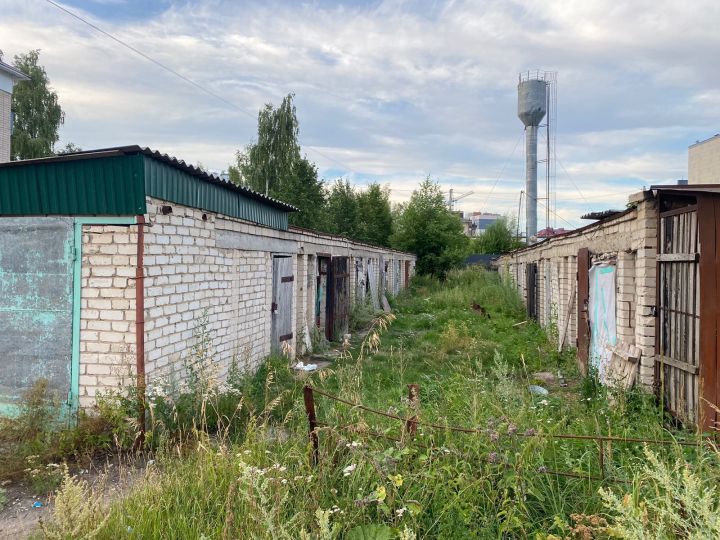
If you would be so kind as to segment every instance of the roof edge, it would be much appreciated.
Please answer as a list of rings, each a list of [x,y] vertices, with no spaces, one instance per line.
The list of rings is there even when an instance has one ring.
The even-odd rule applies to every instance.
[[[0,71],[10,74],[12,78],[16,81],[28,81],[31,79],[27,75],[13,66],[4,62],[0,59]]]
[[[222,179],[218,176],[196,167],[176,158],[152,149],[135,145],[129,145],[62,154],[40,158],[0,163],[0,168],[17,167],[28,165],[91,159],[119,156],[143,155],[166,164],[202,180],[219,186],[247,197],[287,212],[300,211],[297,207],[247,188]]]

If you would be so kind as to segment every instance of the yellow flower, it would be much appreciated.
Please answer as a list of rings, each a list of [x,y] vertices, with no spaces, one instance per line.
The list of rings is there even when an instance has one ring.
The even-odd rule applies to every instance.
[[[403,478],[401,474],[396,474],[398,475],[389,475],[388,478],[391,481],[395,488],[400,488],[403,484]]]
[[[386,496],[386,490],[384,486],[378,486],[374,492],[375,498],[378,502],[382,502],[385,500]]]

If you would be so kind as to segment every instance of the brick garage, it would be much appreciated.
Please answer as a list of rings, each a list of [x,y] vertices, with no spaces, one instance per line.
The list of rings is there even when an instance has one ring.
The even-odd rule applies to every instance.
[[[517,287],[527,305],[528,299],[527,265],[534,265],[537,269],[536,313],[538,322],[545,327],[556,326],[559,338],[564,334],[564,346],[576,346],[578,342],[578,254],[581,249],[588,249],[591,264],[605,261],[616,268],[616,326],[618,339],[628,344],[637,345],[643,351],[639,369],[639,382],[646,387],[651,387],[654,381],[655,357],[655,319],[653,312],[656,302],[655,257],[657,246],[657,220],[656,201],[650,192],[642,192],[629,197],[631,208],[617,215],[571,232],[563,234],[504,256],[499,261],[501,270]]]
[[[664,185],[630,196],[627,210],[580,229],[560,235],[501,257],[500,266],[504,275],[514,283],[527,305],[529,314],[545,327],[557,326],[566,346],[578,346],[578,359],[583,363],[600,331],[588,326],[589,309],[586,303],[589,286],[588,275],[592,268],[613,268],[615,309],[607,312],[613,319],[617,342],[639,347],[642,354],[637,373],[639,384],[648,389],[653,388],[670,413],[680,422],[713,430],[720,420],[717,406],[720,402],[720,298],[720,185]]]
[[[342,317],[346,317],[355,301],[371,301],[378,307],[382,294],[397,294],[414,272],[415,259],[412,255],[317,232],[289,227],[287,217],[292,207],[221,180],[167,156],[137,147],[126,147],[1,165],[0,179],[9,196],[0,198],[0,215],[19,216],[0,241],[25,243],[34,256],[42,257],[43,246],[28,241],[32,233],[45,242],[64,242],[59,256],[62,282],[66,288],[63,318],[42,336],[43,343],[64,343],[52,367],[38,353],[28,360],[32,368],[0,400],[11,406],[35,376],[49,367],[59,374],[53,388],[71,410],[92,407],[98,392],[115,390],[131,382],[141,367],[148,384],[183,376],[183,360],[190,357],[199,330],[205,329],[211,357],[220,377],[224,376],[234,358],[242,369],[253,371],[272,350],[284,348],[292,355],[304,349],[305,337],[320,320],[326,335],[337,338],[338,326],[324,325],[332,286],[322,270],[331,261],[341,262],[342,274],[332,274],[343,283]],[[288,326],[281,333],[282,343],[273,343],[272,329],[281,320]],[[51,239],[38,234],[51,224],[59,231]],[[279,306],[274,294],[282,280],[284,294]],[[10,358],[6,365],[21,365],[28,357]],[[274,275],[274,265],[283,260],[284,275]],[[11,308],[0,304],[0,313]],[[37,319],[44,320],[41,307]]]

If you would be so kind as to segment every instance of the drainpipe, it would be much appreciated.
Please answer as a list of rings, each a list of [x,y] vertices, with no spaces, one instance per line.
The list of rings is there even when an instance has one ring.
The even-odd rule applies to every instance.
[[[144,443],[145,435],[146,384],[145,367],[145,336],[144,313],[144,266],[143,261],[145,220],[144,215],[137,215],[137,222],[138,227],[137,236],[136,275],[135,283],[136,287],[136,368],[137,378],[138,420],[140,428],[140,432],[134,444],[135,450]]]

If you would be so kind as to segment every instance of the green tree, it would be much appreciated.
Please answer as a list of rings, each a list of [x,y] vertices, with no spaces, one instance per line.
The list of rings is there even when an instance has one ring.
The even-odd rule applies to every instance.
[[[63,121],[64,115],[58,101],[57,93],[51,88],[49,79],[43,66],[38,65],[39,50],[32,50],[25,54],[15,55],[14,60],[15,67],[26,74],[31,80],[19,82],[15,87],[12,98],[12,107],[16,114],[11,141],[11,159],[16,160],[46,157],[54,154],[54,145],[59,140],[58,132],[59,126]]]
[[[484,233],[473,241],[473,249],[475,253],[488,254],[498,254],[505,253],[523,246],[524,244],[515,238],[514,229],[514,222],[511,218],[505,217],[501,217],[485,229]]]
[[[438,184],[427,177],[413,193],[410,200],[404,207],[395,224],[395,231],[391,238],[391,244],[398,249],[411,252],[417,255],[416,269],[419,273],[444,278],[448,270],[460,263],[468,251],[469,239],[463,233],[463,226],[461,220],[447,209],[445,198]]]
[[[365,191],[358,193],[357,197],[359,218],[357,239],[363,241],[384,246],[389,246],[389,239],[392,232],[392,213],[389,198],[390,192],[388,188],[383,188],[377,183],[371,183]]]
[[[323,209],[325,205],[325,192],[323,183],[318,177],[316,166],[305,157],[300,157],[300,146],[298,142],[298,123],[292,94],[288,94],[277,109],[268,103],[259,113],[257,142],[247,146],[244,152],[237,152],[235,165],[229,166],[228,175],[230,180],[293,205],[300,211],[290,214],[290,224],[307,228],[323,228]]]
[[[300,147],[298,141],[298,133],[299,127],[293,102],[293,94],[288,94],[277,109],[269,103],[258,113],[258,137],[256,143],[248,145],[243,153],[237,152],[237,171],[229,173],[232,179],[239,173],[242,183],[256,191],[270,195],[286,182],[290,181],[300,160]]]
[[[349,181],[338,179],[332,186],[327,196],[326,215],[326,231],[330,233],[345,236],[352,238],[357,238],[359,231],[359,210],[357,193]]]
[[[299,211],[291,213],[289,219],[291,225],[313,229],[325,229],[325,217],[324,213],[326,202],[324,184],[318,177],[317,167],[306,158],[302,158],[296,164],[294,173],[279,187],[271,191],[271,196],[295,206]]]

